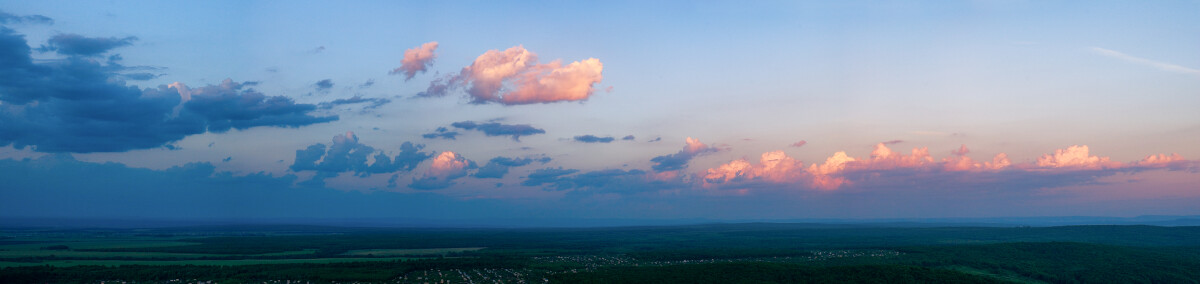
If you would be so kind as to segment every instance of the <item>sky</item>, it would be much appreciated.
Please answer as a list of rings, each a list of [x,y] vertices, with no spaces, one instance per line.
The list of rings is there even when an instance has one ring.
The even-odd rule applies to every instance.
[[[0,218],[98,218],[208,220],[314,219],[449,220],[551,219],[724,220],[1200,215],[1200,54],[1200,1],[1053,1],[626,1],[585,2],[405,1],[0,1],[0,212]]]

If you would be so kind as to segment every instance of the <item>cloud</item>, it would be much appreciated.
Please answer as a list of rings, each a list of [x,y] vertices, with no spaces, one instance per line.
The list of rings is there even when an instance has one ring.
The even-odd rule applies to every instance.
[[[581,173],[577,170],[571,169],[565,170],[561,168],[546,168],[531,173],[522,185],[531,186],[543,186],[544,190],[559,191],[570,191],[575,195],[614,194],[628,195],[647,192],[668,191],[687,187],[688,185],[676,179],[663,179],[652,173],[636,169],[629,170],[615,169],[607,169]]]
[[[331,79],[323,79],[313,84],[318,92],[326,93],[330,91],[330,90],[334,85],[334,84]]]
[[[912,187],[930,187],[941,186],[946,188],[999,187],[1046,188],[1093,182],[1098,178],[1121,172],[1132,172],[1156,169],[1185,170],[1194,169],[1198,163],[1184,159],[1177,155],[1151,155],[1139,162],[1129,163],[1111,162],[1108,157],[1091,156],[1086,146],[1073,146],[1044,155],[1030,163],[1012,164],[1005,153],[999,153],[989,162],[977,163],[966,155],[969,151],[965,145],[952,152],[953,156],[938,161],[931,157],[927,148],[915,148],[907,155],[894,152],[883,143],[878,143],[869,158],[856,158],[839,151],[820,164],[813,164],[805,168],[802,163],[779,151],[764,153],[757,165],[738,159],[703,172],[703,187],[744,188],[765,185],[786,188],[829,190],[849,188]]]
[[[74,56],[94,56],[102,54],[119,47],[128,46],[138,39],[137,37],[126,37],[122,38],[110,37],[106,38],[94,37],[87,37],[76,34],[59,34],[50,38],[46,44],[38,48],[38,51],[43,52],[54,51],[61,55]]]
[[[2,11],[0,11],[0,24],[22,24],[26,23],[33,24],[43,24],[50,25],[54,24],[54,19],[41,15],[33,15],[19,16]]]
[[[452,123],[451,126],[457,128],[467,130],[477,130],[482,132],[487,136],[511,136],[514,141],[520,141],[520,136],[527,136],[546,133],[543,129],[539,129],[527,124],[503,124],[495,122],[479,123],[472,121],[462,121]]]
[[[315,110],[317,106],[309,104],[297,104],[292,99],[281,96],[267,96],[250,88],[245,88],[252,83],[236,83],[229,79],[225,79],[220,85],[213,85],[192,89],[180,83],[172,84],[173,88],[177,89],[185,101],[184,109],[205,118],[208,123],[207,131],[216,132],[223,132],[233,128],[240,130],[260,126],[295,127],[338,120],[337,116],[318,117],[307,115],[310,111]]]
[[[433,80],[426,91],[417,95],[421,97],[438,97],[446,95],[448,91],[459,88],[465,88],[473,103],[480,104],[493,102],[508,105],[514,105],[587,100],[594,92],[594,85],[602,81],[603,64],[599,60],[594,58],[573,62],[564,66],[559,59],[543,65],[539,63],[536,54],[527,50],[522,46],[515,46],[504,51],[490,50],[477,58],[471,66],[464,67],[459,74]]]
[[[142,81],[154,79],[165,74],[157,74],[141,72],[136,73],[130,73],[120,74],[121,77],[128,80],[133,80]]]
[[[401,145],[400,150],[394,157],[390,157],[385,153],[370,146],[358,143],[358,138],[354,133],[349,131],[344,134],[335,135],[330,146],[318,143],[296,151],[294,162],[289,168],[294,172],[309,171],[314,171],[318,173],[314,180],[319,181],[325,178],[334,177],[343,172],[353,172],[358,176],[368,176],[372,174],[389,173],[401,171],[407,172],[413,170],[423,161],[433,157],[429,153],[421,152],[424,146],[405,142]]]
[[[615,140],[615,138],[608,136],[604,137],[600,137],[592,135],[583,135],[579,136],[572,137],[574,141],[586,143],[609,143]]]
[[[531,158],[521,158],[495,157],[477,171],[477,172],[472,175],[477,178],[501,178],[507,174],[510,168],[524,166],[536,161],[540,162],[544,164],[550,161],[550,158],[544,157],[536,160]]]
[[[389,72],[389,74],[403,74],[405,77],[405,81],[412,79],[418,72],[422,73],[426,72],[427,68],[431,66],[436,56],[435,51],[439,44],[435,41],[422,44],[421,46],[406,50],[403,57],[401,67],[396,68]]]
[[[793,143],[788,146],[792,147],[801,147],[807,144],[807,141],[805,140],[800,140],[800,141]]]
[[[465,200],[429,193],[406,193],[360,190],[341,190],[297,184],[295,175],[274,175],[262,172],[245,174],[218,170],[212,163],[190,163],[159,170],[132,167],[112,162],[95,163],[79,161],[66,154],[51,154],[32,159],[0,159],[0,180],[4,181],[4,190],[0,190],[0,216],[33,218],[152,220],[243,220],[259,218],[289,218],[315,220],[334,218],[416,218],[432,220],[463,218],[514,218],[527,214],[525,206],[501,204],[487,201]]]
[[[119,152],[137,149],[157,148],[188,136],[207,132],[222,132],[232,128],[243,129],[260,126],[295,127],[337,120],[337,116],[318,117],[307,115],[316,105],[296,104],[290,99],[280,96],[269,97],[247,87],[253,83],[235,83],[227,78],[221,85],[190,89],[180,83],[144,89],[126,85],[117,71],[125,69],[111,61],[107,64],[88,57],[74,56],[47,63],[35,63],[31,57],[32,50],[22,36],[7,28],[0,27],[0,78],[0,119],[0,146],[12,145],[17,148],[32,146],[39,152]]]
[[[422,135],[423,138],[430,139],[436,139],[438,138],[450,140],[456,140],[456,138],[460,133],[454,131],[450,131],[445,127],[439,127],[432,133],[427,133]]]
[[[679,170],[687,167],[688,162],[696,156],[704,154],[718,152],[720,148],[711,147],[697,140],[688,136],[685,140],[685,148],[676,153],[669,155],[659,156],[652,158],[650,162],[653,162],[652,169],[657,172],[662,172],[666,171]]]
[[[1122,60],[1132,63],[1152,67],[1164,71],[1195,75],[1200,75],[1200,70],[1186,67],[1170,63],[1162,62],[1130,55],[1116,51],[1097,47],[1091,47],[1092,51],[1097,54]]]
[[[621,140],[626,141],[631,141],[635,140],[635,136],[633,135],[629,135],[622,137]]]
[[[358,86],[360,89],[363,88],[367,88],[372,86],[375,84],[375,80],[373,79],[368,79],[368,80]]]
[[[318,108],[323,109],[330,109],[337,106],[342,105],[364,103],[370,103],[363,107],[363,109],[374,109],[391,102],[391,100],[384,98],[365,98],[357,95],[347,99],[337,99],[329,102],[325,102],[318,104]]]
[[[1122,166],[1121,163],[1109,161],[1109,157],[1104,157],[1090,156],[1088,146],[1084,145],[1075,145],[1067,148],[1057,150],[1052,154],[1045,154],[1037,159],[1036,164],[1039,167],[1052,168],[1070,168],[1093,169],[1118,168]]]
[[[414,178],[412,183],[408,186],[411,188],[425,190],[441,189],[453,185],[453,180],[467,175],[467,170],[476,168],[476,164],[472,161],[468,160],[450,151],[446,151],[439,154],[433,161],[430,167],[427,171],[420,179]]]
[[[558,168],[550,168],[538,169],[528,175],[525,180],[521,184],[525,186],[538,186],[549,183],[553,183],[557,181],[559,177],[572,174],[579,172],[579,170],[573,169],[564,169],[560,167]]]

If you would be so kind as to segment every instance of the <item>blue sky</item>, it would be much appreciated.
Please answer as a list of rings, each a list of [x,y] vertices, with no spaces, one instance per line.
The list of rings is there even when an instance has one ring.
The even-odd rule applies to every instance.
[[[0,1],[5,82],[0,85],[0,170],[0,217],[242,218],[283,217],[460,219],[493,218],[870,218],[1200,214],[1200,146],[1200,28],[1195,1],[1140,3],[1112,1],[814,2],[617,2],[595,3],[515,2],[142,2]]]

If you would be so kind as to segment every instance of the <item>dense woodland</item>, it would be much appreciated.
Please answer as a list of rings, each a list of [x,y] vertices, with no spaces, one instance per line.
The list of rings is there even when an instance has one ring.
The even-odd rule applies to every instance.
[[[843,283],[847,282],[900,283],[958,282],[963,283],[1027,282],[1072,283],[1198,283],[1200,274],[1200,227],[1108,226],[1026,227],[1013,228],[973,227],[917,228],[790,224],[725,224],[685,226],[566,229],[393,229],[230,227],[136,230],[7,230],[0,246],[0,283],[131,281],[206,280],[233,282],[264,282],[276,280],[303,280],[315,282],[463,282],[648,283],[749,283],[778,282]],[[341,259],[353,262],[222,265],[198,265],[191,262],[233,260],[290,261],[333,261]],[[93,265],[80,263],[115,260],[143,261],[135,265]],[[130,240],[133,245],[88,246],[99,241]],[[444,251],[407,249],[466,248],[479,249]],[[401,260],[387,251],[405,252]],[[138,246],[138,242],[150,244],[172,242],[164,245]]]

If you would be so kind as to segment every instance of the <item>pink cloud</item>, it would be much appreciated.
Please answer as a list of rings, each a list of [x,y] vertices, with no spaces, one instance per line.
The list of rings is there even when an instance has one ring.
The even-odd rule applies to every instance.
[[[1091,155],[1087,146],[1073,146],[1044,155],[1031,162],[1014,165],[1005,153],[998,153],[990,161],[977,162],[967,155],[971,151],[964,145],[950,153],[954,155],[936,161],[929,153],[928,148],[915,148],[908,154],[894,152],[884,143],[878,143],[869,158],[854,158],[843,152],[837,152],[819,164],[812,164],[805,168],[801,167],[802,163],[789,157],[781,151],[763,153],[758,164],[752,164],[744,159],[734,160],[702,172],[704,187],[720,185],[727,187],[747,186],[764,182],[786,188],[791,187],[805,189],[834,190],[864,182],[870,186],[882,186],[890,183],[903,184],[926,178],[932,181],[953,181],[964,184],[1018,183],[1022,177],[1035,177],[1043,180],[1055,175],[1066,175],[1063,180],[1070,180],[1070,176],[1078,176],[1078,172],[1097,171],[1093,176],[1102,176],[1121,171],[1133,171],[1162,168],[1180,170],[1196,168],[1200,162],[1186,160],[1177,154],[1167,155],[1161,154],[1149,156],[1140,161],[1129,163],[1112,162],[1108,157],[1100,157]]]
[[[592,58],[563,65],[559,59],[542,65],[538,61],[537,55],[521,46],[516,46],[503,51],[490,50],[481,55],[469,66],[462,69],[460,73],[445,80],[435,80],[426,91],[418,95],[427,97],[442,96],[450,89],[464,87],[474,103],[483,103],[494,102],[506,105],[513,105],[587,100],[595,91],[594,85],[602,81],[603,64],[597,59]]]
[[[1048,168],[1061,168],[1092,169],[1119,168],[1123,166],[1120,162],[1112,162],[1109,157],[1090,156],[1088,145],[1075,145],[1064,149],[1058,149],[1052,154],[1046,154],[1038,158],[1035,164],[1037,167]]]
[[[450,178],[462,176],[466,174],[466,169],[471,165],[469,161],[453,152],[449,151],[445,151],[436,156],[426,174],[427,176],[443,178]]]
[[[436,57],[435,51],[439,43],[435,41],[422,44],[422,45],[405,51],[401,66],[393,70],[388,74],[404,74],[406,82],[414,77],[416,73],[420,72],[424,73],[433,62]]]

